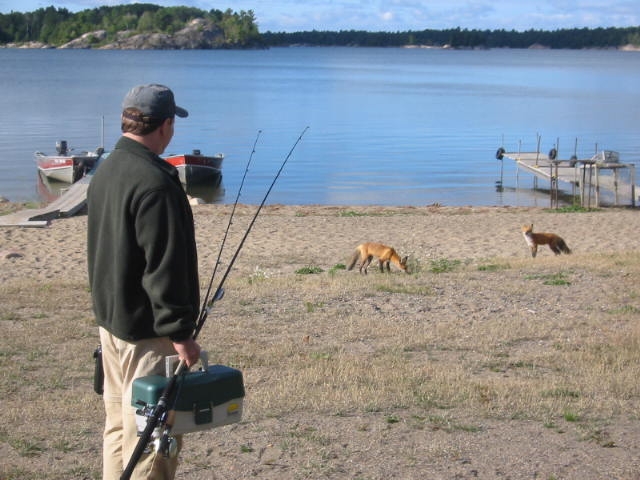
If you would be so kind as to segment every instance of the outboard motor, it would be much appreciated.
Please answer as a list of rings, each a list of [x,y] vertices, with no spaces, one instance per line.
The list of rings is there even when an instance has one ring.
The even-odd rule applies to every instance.
[[[56,150],[59,156],[60,155],[67,155],[68,151],[67,141],[63,140],[59,140],[61,141],[56,142]]]

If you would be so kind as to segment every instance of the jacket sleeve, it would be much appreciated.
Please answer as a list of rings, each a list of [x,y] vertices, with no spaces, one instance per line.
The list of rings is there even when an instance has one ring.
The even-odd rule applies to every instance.
[[[144,252],[146,264],[144,270],[142,281],[143,288],[147,295],[154,318],[153,330],[157,336],[167,336],[176,341],[187,339],[191,336],[195,328],[199,309],[199,283],[197,267],[197,256],[192,213],[184,192],[169,188],[149,192],[140,201],[136,221],[136,235],[139,246]]]

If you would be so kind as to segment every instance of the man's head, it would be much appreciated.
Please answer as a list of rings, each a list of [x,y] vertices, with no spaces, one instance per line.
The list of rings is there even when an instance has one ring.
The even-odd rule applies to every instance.
[[[152,131],[169,118],[173,119],[176,115],[183,118],[188,116],[188,112],[184,109],[176,105],[173,93],[168,87],[157,84],[149,84],[147,85],[139,85],[131,89],[124,98],[123,105],[122,121],[123,125],[123,132],[138,130],[138,133],[143,135]]]
[[[123,102],[123,111],[130,108],[139,110],[141,114],[158,120],[163,120],[167,118],[171,118],[176,115],[182,118],[188,117],[188,112],[183,108],[176,106],[173,93],[168,87],[156,84],[136,86],[129,91]]]
[[[139,141],[150,134],[155,132],[161,142],[154,141],[152,150],[159,154],[165,149],[173,135],[175,116],[184,118],[188,116],[188,111],[176,105],[173,93],[168,87],[156,84],[134,86],[126,95],[123,102],[121,129],[123,133],[133,136]]]

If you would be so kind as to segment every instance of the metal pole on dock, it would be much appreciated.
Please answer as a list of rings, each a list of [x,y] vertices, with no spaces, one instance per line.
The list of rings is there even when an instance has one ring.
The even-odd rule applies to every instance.
[[[585,205],[585,188],[586,168],[586,164],[582,162],[582,178],[580,184],[580,203],[583,208]]]
[[[517,166],[516,171],[516,189],[520,188],[519,187],[519,170],[520,172],[519,162],[516,162]],[[521,151],[522,140],[519,140],[518,145],[518,157],[520,157]]]
[[[631,190],[631,199],[632,207],[635,207],[635,165],[631,163],[630,170]]]
[[[553,197],[554,205],[553,205],[556,209],[558,206],[558,164],[557,162],[553,162],[555,169],[553,180]]]
[[[553,193],[554,189],[555,181],[553,177],[553,163],[552,161],[549,165],[549,208],[553,208]]]
[[[614,184],[615,200],[615,204],[617,207],[619,202],[618,191],[618,169],[614,167],[613,171],[614,175]]]
[[[587,208],[591,208],[591,192],[593,189],[593,163],[589,164],[589,189],[587,195],[588,203]]]
[[[600,205],[599,195],[600,191],[599,178],[599,167],[596,163],[595,168],[595,204],[597,209]]]

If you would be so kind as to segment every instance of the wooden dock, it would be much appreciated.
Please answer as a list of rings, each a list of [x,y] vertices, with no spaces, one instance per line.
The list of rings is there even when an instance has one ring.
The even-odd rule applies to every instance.
[[[636,205],[635,165],[622,163],[601,161],[595,155],[592,159],[553,160],[540,152],[501,152],[504,157],[514,160],[518,168],[532,174],[537,178],[541,178],[550,182],[551,204],[557,206],[558,192],[558,186],[560,182],[571,185],[574,197],[579,191],[582,206],[590,207],[593,199],[594,207],[600,207],[602,198],[605,194],[612,196],[614,205],[620,205],[623,198],[629,200],[632,207]],[[621,171],[627,172],[628,181],[622,178]]]
[[[37,209],[26,209],[6,215],[0,217],[0,227],[5,226],[36,227],[47,227],[53,219],[68,217],[73,216],[84,208],[86,204],[87,191],[91,178],[90,174],[70,186],[68,190],[57,199],[43,208]]]

